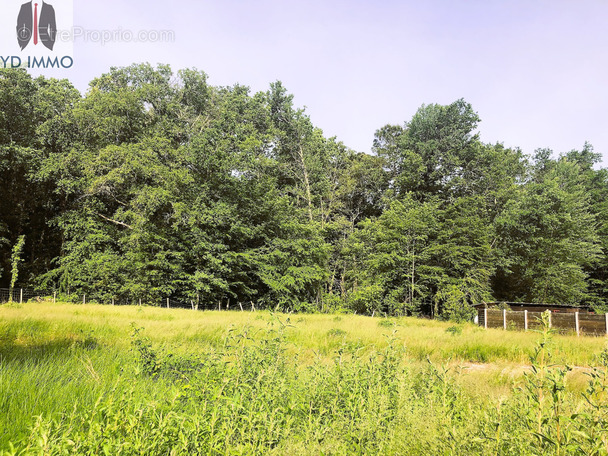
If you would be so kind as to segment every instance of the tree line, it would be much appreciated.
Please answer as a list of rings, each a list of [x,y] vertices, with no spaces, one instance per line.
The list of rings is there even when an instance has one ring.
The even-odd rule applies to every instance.
[[[468,318],[471,304],[486,300],[589,304],[602,311],[608,303],[608,171],[597,166],[601,159],[590,144],[558,156],[544,148],[527,157],[519,149],[483,143],[476,132],[480,119],[470,104],[461,99],[447,105],[423,105],[408,122],[379,127],[373,141],[373,154],[355,152],[336,139],[325,137],[279,81],[271,84],[266,92],[253,93],[245,86],[216,87],[208,84],[206,73],[191,69],[174,72],[169,66],[144,64],[113,69],[92,81],[83,96],[69,81],[30,76],[23,70],[0,69],[0,285],[9,286],[18,264],[19,284],[67,294],[84,294],[101,302],[140,300],[160,304],[166,296],[205,303],[255,303],[256,307],[298,311],[348,311]]]

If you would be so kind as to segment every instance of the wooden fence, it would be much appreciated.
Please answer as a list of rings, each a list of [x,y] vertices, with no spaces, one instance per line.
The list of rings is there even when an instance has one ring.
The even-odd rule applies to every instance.
[[[570,333],[578,335],[584,334],[601,336],[608,335],[608,314],[603,315],[575,312],[555,312],[551,312],[549,321],[552,328],[561,333]],[[532,330],[540,328],[542,312],[516,311],[493,309],[478,309],[478,321],[479,325],[485,328],[501,328],[505,330],[511,329],[516,330]]]

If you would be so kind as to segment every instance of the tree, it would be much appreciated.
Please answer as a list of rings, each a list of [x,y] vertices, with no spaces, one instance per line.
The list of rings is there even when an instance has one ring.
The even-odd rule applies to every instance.
[[[436,286],[436,294],[433,298],[434,306],[433,314],[449,319],[461,320],[473,315],[471,305],[490,299],[492,295],[491,278],[495,271],[495,250],[492,244],[495,234],[488,207],[483,196],[461,197],[441,212],[440,227],[433,249],[434,263],[444,274]]]
[[[597,233],[602,253],[596,263],[587,265],[584,272],[588,275],[589,287],[585,302],[594,306],[597,311],[604,312],[608,309],[608,169],[593,169],[601,160],[601,154],[595,153],[591,144],[586,143],[581,151],[573,150],[564,155],[562,159],[576,164],[580,170],[580,180],[589,199],[590,209],[596,218]]]
[[[6,245],[8,244],[8,239],[7,239],[4,237],[0,236],[0,249],[1,249]],[[4,225],[0,225],[0,233],[4,234],[4,233],[6,229]],[[2,275],[3,271],[2,267],[2,263],[0,263],[0,278]]]
[[[60,202],[54,198],[54,183],[38,174],[45,159],[65,145],[63,133],[68,129],[62,127],[63,118],[80,96],[68,81],[40,78],[34,80],[23,70],[1,69],[0,74],[0,101],[3,107],[0,117],[0,184],[3,196],[0,202],[0,225],[4,226],[8,243],[0,244],[0,254],[6,275],[0,277],[0,283],[8,284],[10,280],[7,274],[10,269],[8,245],[15,243],[21,233],[29,237],[23,254],[24,260],[21,273],[22,280],[28,283],[51,267],[51,260],[59,255],[61,239],[58,231],[47,223],[59,212]]]
[[[501,252],[505,260],[493,281],[498,299],[571,304],[579,303],[587,293],[587,268],[596,264],[600,257],[601,251],[597,234],[595,216],[591,210],[589,196],[581,182],[579,165],[566,160],[537,162],[531,181],[522,186],[497,220]]]
[[[23,261],[22,257],[21,257],[24,245],[25,245],[25,236],[23,235],[18,238],[18,242],[14,245],[11,256],[11,275],[10,290],[9,294],[12,301],[12,292],[17,282],[19,273],[19,269],[20,265]]]
[[[328,282],[326,288],[326,299],[334,303],[340,300],[345,301],[352,284],[347,283],[354,263],[351,238],[356,233],[359,223],[366,219],[374,219],[381,215],[386,201],[382,201],[388,186],[388,174],[383,168],[384,160],[375,156],[344,150],[332,155],[332,165],[329,169],[329,190],[324,193],[321,206],[324,214],[322,232],[330,248],[330,256],[328,266]]]
[[[374,294],[379,295],[380,300],[378,309],[391,314],[403,315],[419,313],[424,303],[430,300],[444,271],[433,264],[433,242],[436,237],[439,224],[437,203],[419,203],[410,195],[404,195],[403,199],[392,201],[388,209],[376,220],[367,220],[361,223],[361,230],[353,236],[354,247],[358,260],[358,267],[354,268],[351,273],[356,281],[353,292],[355,301],[360,298],[356,295],[361,293],[368,294],[371,289],[380,290]],[[377,304],[370,302],[368,306]]]
[[[492,297],[491,279],[495,270],[495,263],[500,260],[495,254],[496,236],[493,221],[501,214],[514,191],[525,175],[526,163],[520,151],[504,148],[501,144],[489,145],[481,143],[475,132],[479,118],[470,105],[462,99],[446,106],[436,105],[421,106],[410,122],[405,123],[403,127],[388,125],[377,131],[373,149],[385,162],[385,167],[390,177],[390,189],[384,194],[388,201],[414,198],[420,202],[431,202],[434,206],[435,234],[429,242],[428,266],[433,268],[433,275],[427,284],[426,311],[438,316],[445,309],[458,318],[468,313],[471,304]],[[464,311],[455,311],[458,306]]]
[[[461,99],[447,106],[435,105],[423,105],[404,127],[386,126],[377,132],[374,142],[374,151],[380,156],[386,159],[392,172],[393,186],[397,193],[414,192],[417,198],[423,198],[432,195],[447,199],[457,188],[467,163],[474,159],[478,137],[474,134],[479,118],[468,103]]]
[[[145,64],[113,69],[93,80],[84,97],[68,81],[31,77],[23,70],[0,70],[0,184],[4,197],[0,203],[0,281],[11,284],[11,248],[25,235],[18,268],[20,282],[88,296],[93,299],[158,302],[166,296],[211,306],[250,302],[269,309],[326,311],[347,306],[360,313],[379,311],[398,315],[424,313],[459,320],[470,316],[470,304],[493,298],[585,302],[601,308],[608,302],[608,171],[595,169],[600,158],[589,145],[553,160],[551,150],[542,149],[530,160],[518,150],[481,142],[476,132],[480,117],[464,99],[445,105],[423,105],[407,123],[382,127],[376,133],[373,156],[354,152],[335,138],[326,138],[279,81],[266,91],[253,94],[247,86],[212,87],[205,73],[191,68],[174,73],[169,66]]]

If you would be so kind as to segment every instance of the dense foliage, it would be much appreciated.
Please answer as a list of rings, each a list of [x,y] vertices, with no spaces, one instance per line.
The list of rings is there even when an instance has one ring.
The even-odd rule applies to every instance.
[[[191,69],[175,73],[167,66],[137,65],[115,69],[93,80],[84,97],[68,81],[30,77],[24,70],[0,70],[0,285],[7,287],[12,276],[11,255],[16,244],[25,236],[17,283],[101,301],[160,303],[167,297],[211,305],[243,305],[286,310],[384,312],[397,315],[422,313],[466,320],[470,303],[489,299],[591,304],[599,308],[608,304],[608,170],[595,168],[601,157],[588,145],[555,158],[549,150],[538,150],[532,158],[500,144],[483,144],[476,133],[479,116],[463,99],[446,106],[423,105],[408,123],[380,127],[374,140],[373,155],[352,151],[334,138],[326,138],[278,81],[268,91],[252,94],[246,86],[215,87],[208,84],[206,74]]]

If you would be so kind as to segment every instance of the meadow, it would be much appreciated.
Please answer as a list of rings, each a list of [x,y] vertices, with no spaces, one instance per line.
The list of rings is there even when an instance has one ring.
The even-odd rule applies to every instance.
[[[0,455],[104,454],[108,455],[201,454],[227,455],[240,454],[313,455],[366,454],[608,454],[608,357],[605,338],[582,337],[497,330],[416,318],[374,318],[354,315],[280,314],[265,312],[204,312],[146,307],[31,303],[0,306]]]

